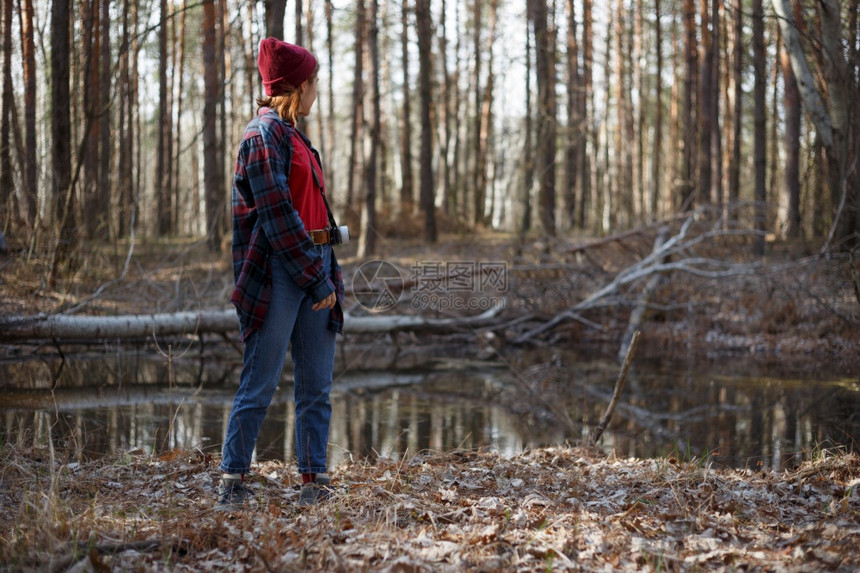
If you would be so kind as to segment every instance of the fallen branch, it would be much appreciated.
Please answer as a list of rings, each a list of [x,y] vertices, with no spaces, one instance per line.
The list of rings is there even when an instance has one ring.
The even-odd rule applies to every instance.
[[[756,234],[756,231],[733,230],[716,229],[688,238],[688,234],[696,216],[691,216],[682,224],[678,233],[660,244],[655,244],[653,251],[641,260],[617,273],[612,280],[567,310],[557,315],[551,320],[524,333],[513,341],[514,344],[522,344],[537,335],[554,328],[565,321],[579,319],[581,311],[593,308],[599,305],[600,301],[618,291],[624,286],[661,273],[679,271],[705,278],[722,278],[741,275],[748,275],[760,271],[761,267],[759,263],[746,264],[742,263],[733,263],[700,256],[689,256],[690,249],[710,238]],[[672,262],[663,262],[673,255],[681,255],[685,257]]]
[[[616,381],[612,397],[608,406],[593,434],[591,438],[591,443],[596,445],[609,423],[620,398],[620,395],[623,390],[626,378],[636,350],[640,336],[640,331],[636,330],[633,334],[622,368]]]
[[[223,333],[238,332],[238,321],[234,310],[214,310],[210,311],[168,313],[139,315],[95,316],[41,315],[8,318],[0,322],[0,342],[8,342],[32,340],[95,339],[124,339],[174,335],[197,335],[205,333]],[[454,332],[466,328],[485,327],[496,323],[504,307],[498,306],[476,316],[441,318],[426,318],[421,316],[399,315],[347,316],[344,329],[346,333],[354,334],[406,331],[439,333]]]

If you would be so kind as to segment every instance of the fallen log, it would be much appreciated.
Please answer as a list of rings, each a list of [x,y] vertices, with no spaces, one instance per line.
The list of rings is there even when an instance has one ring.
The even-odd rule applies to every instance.
[[[51,340],[60,341],[64,339],[86,340],[123,339],[210,333],[220,334],[238,331],[238,321],[234,310],[211,310],[207,311],[111,316],[41,315],[10,317],[0,320],[0,342],[21,342],[29,340]],[[497,323],[503,307],[499,306],[476,316],[437,318],[407,315],[346,316],[344,332],[350,334],[368,334],[401,331],[443,333],[489,326]]]

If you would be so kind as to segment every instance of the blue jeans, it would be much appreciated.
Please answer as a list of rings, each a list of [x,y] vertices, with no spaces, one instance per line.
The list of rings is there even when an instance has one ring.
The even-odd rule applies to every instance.
[[[325,473],[327,469],[327,446],[331,413],[330,393],[332,385],[335,351],[335,332],[328,329],[329,309],[312,310],[313,302],[288,274],[280,260],[273,256],[271,260],[272,274],[272,297],[262,329],[253,332],[246,340],[239,386],[235,397],[226,432],[221,469],[227,473],[247,473],[260,428],[280,379],[289,343],[294,364],[295,429],[296,449],[300,473]],[[326,269],[330,268],[331,245],[318,245]]]

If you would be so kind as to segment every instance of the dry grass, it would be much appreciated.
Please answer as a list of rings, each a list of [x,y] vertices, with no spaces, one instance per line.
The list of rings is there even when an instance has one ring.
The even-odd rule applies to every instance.
[[[6,448],[3,453],[0,512],[8,517],[0,528],[0,562],[6,570],[169,570],[180,571],[239,570],[265,571],[660,570],[856,570],[860,565],[860,457],[854,454],[822,452],[797,470],[780,474],[742,470],[713,470],[700,461],[616,459],[586,449],[562,447],[528,451],[510,459],[483,452],[422,453],[407,459],[347,464],[332,474],[338,490],[331,500],[301,511],[295,505],[299,493],[292,469],[274,461],[256,465],[249,481],[255,498],[245,511],[226,517],[212,510],[218,461],[189,452],[175,452],[160,459],[131,454],[90,462],[54,461],[48,451]]]

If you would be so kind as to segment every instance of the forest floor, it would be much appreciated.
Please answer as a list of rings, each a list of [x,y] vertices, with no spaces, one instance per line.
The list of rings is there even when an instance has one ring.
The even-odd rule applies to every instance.
[[[824,450],[797,469],[783,472],[714,469],[697,459],[617,459],[586,448],[555,447],[526,451],[509,459],[489,452],[423,452],[411,458],[344,465],[333,474],[334,495],[314,507],[297,508],[298,482],[280,461],[257,463],[246,481],[254,496],[242,511],[230,514],[214,511],[219,461],[195,452],[176,451],[154,458],[137,451],[84,463],[47,450],[3,447],[0,481],[0,569],[12,571],[434,571],[702,571],[725,570],[796,571],[858,571],[860,560],[860,456]]]
[[[409,458],[340,465],[332,476],[337,486],[334,498],[315,508],[297,509],[298,483],[282,462],[262,462],[254,467],[248,483],[256,495],[247,510],[229,517],[213,512],[219,460],[196,452],[177,451],[156,458],[135,450],[91,461],[40,448],[8,444],[0,447],[0,514],[8,516],[0,527],[0,569],[61,571],[188,570],[330,571],[671,570],[857,571],[860,567],[860,457],[844,451],[811,451],[801,466],[784,472],[714,469],[707,459],[623,459],[578,446],[530,450],[510,458],[483,451],[424,452]],[[711,242],[683,255],[725,260],[728,269],[755,266],[754,271],[711,277],[675,271],[655,284],[641,327],[640,352],[693,359],[734,357],[855,377],[860,369],[860,298],[857,263],[844,253],[818,254],[815,244],[769,244],[764,258],[755,257],[746,239]],[[109,315],[226,308],[232,283],[229,253],[210,253],[202,241],[174,240],[130,244],[85,247],[77,271],[48,288],[45,259],[20,252],[0,259],[0,315],[50,313]],[[551,242],[500,234],[450,235],[431,247],[405,237],[383,241],[376,256],[408,272],[428,261],[505,261],[507,276],[505,325],[490,336],[477,332],[474,346],[493,345],[497,350],[585,298],[652,252],[657,228],[608,241],[573,236]],[[642,280],[613,292],[602,305],[531,338],[528,343],[547,348],[597,344],[614,353],[643,289]],[[348,288],[360,262],[350,244],[339,251]],[[21,350],[6,344],[0,352],[10,358]],[[402,301],[391,313],[415,313]]]

